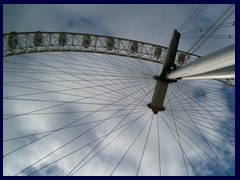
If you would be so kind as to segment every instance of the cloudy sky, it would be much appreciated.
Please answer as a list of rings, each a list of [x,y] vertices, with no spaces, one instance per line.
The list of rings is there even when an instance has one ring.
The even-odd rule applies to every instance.
[[[219,82],[211,80],[189,81],[180,81],[169,86],[168,93],[164,104],[166,110],[155,115],[146,106],[151,100],[155,81],[152,76],[159,75],[161,68],[160,64],[107,55],[81,53],[61,52],[56,53],[51,52],[4,57],[4,99],[3,103],[4,149],[3,169],[4,175],[235,175],[235,169],[235,116],[234,103],[235,99],[234,88],[226,86]],[[59,32],[71,32],[97,34],[124,38],[168,46],[174,29],[178,29],[185,21],[200,5],[196,4],[188,5],[159,5],[3,5],[3,32],[32,32],[36,31]],[[200,29],[208,27],[228,8],[229,4],[221,5],[214,4],[206,6],[198,16],[181,31],[180,49],[187,52],[201,34]],[[203,56],[219,49],[235,43],[234,37],[230,39],[210,39],[195,53]],[[235,18],[235,13],[226,21],[229,27],[220,29],[213,35],[235,35],[235,29],[233,25]],[[191,35],[191,30],[198,30]]]
[[[107,5],[102,5],[4,5],[3,12],[4,20],[3,32],[5,33],[13,31],[19,32],[42,31],[59,31],[89,33],[120,37],[168,46],[173,30],[178,29],[199,6],[198,4],[187,5],[134,5]],[[212,4],[206,6],[203,12],[192,21],[182,32],[186,32],[202,28],[209,27],[229,5],[220,5]],[[209,41],[209,46],[205,46],[197,53],[203,55],[209,53],[209,51],[217,50],[221,48],[234,43],[234,39],[230,40],[221,40]],[[191,40],[183,38],[180,43],[180,49],[187,51],[196,39]],[[224,28],[223,32],[221,28],[217,34],[226,35],[235,35],[234,27]],[[227,22],[231,22],[235,20],[234,14]],[[192,35],[200,35],[202,34],[196,33]]]

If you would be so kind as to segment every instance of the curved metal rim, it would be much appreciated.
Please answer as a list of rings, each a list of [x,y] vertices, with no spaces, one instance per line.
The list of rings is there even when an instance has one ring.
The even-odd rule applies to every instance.
[[[38,31],[34,32],[17,32],[7,33],[3,34],[3,57],[11,56],[21,54],[29,53],[52,52],[63,52],[67,51],[74,52],[82,52],[95,53],[106,54],[136,58],[141,60],[145,60],[163,64],[165,59],[165,56],[167,52],[168,48],[164,46],[149,43],[117,37],[100,35],[84,33],[59,32],[43,32]],[[182,51],[177,51],[177,57],[183,53],[187,56],[188,62],[192,61],[202,56],[189,53]],[[95,43],[90,44],[89,48],[83,48],[82,42],[84,35],[89,35],[94,42]],[[15,49],[9,48],[9,36],[14,34],[17,38],[18,44]],[[106,42],[108,38],[113,38],[115,42],[117,42],[119,46],[115,46],[113,50],[107,50],[106,46]],[[43,37],[43,41],[41,46],[34,46],[34,35],[42,33]],[[141,50],[136,53],[130,53],[131,49],[129,48],[132,42],[137,42]],[[59,45],[58,39],[61,33],[65,33],[67,37],[67,41],[65,46]],[[154,57],[154,48],[159,47],[163,50],[161,57],[158,59]],[[76,41],[74,44],[69,43],[71,40]],[[230,83],[226,80],[226,85]],[[185,64],[179,64],[181,66]]]
[[[165,58],[166,53],[168,49],[167,47],[159,45],[144,42],[122,38],[101,35],[81,33],[62,32],[15,32],[3,34],[3,43],[4,41],[3,50],[3,57],[14,55],[28,53],[59,51],[85,52],[99,53],[115,55],[123,56],[127,57],[156,62],[157,63],[163,63]],[[107,46],[107,41],[110,37],[114,39],[114,47],[110,50]],[[66,34],[66,42],[64,45],[60,45],[59,38],[62,33]],[[200,56],[192,54],[182,51],[178,51],[177,55],[183,53],[187,55],[193,59],[200,57]],[[40,41],[40,45],[37,43],[35,43],[35,35],[40,33],[42,34],[42,38]],[[84,36],[90,36],[91,41],[86,45],[84,42]],[[160,48],[161,51],[159,58],[155,53],[156,48]],[[11,39],[11,35],[15,35],[15,39]],[[137,43],[137,47],[133,46]]]

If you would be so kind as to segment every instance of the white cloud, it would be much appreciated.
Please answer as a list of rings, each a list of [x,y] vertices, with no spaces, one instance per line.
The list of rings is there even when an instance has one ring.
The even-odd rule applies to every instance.
[[[141,103],[140,101],[155,84],[155,80],[151,79],[146,83],[145,78],[154,76],[157,68],[152,63],[133,60],[124,62],[121,57],[114,58],[109,56],[113,65],[106,60],[104,55],[92,55],[90,59],[82,53],[47,53],[43,54],[31,54],[4,58],[4,70],[13,72],[4,74],[4,96],[16,96],[15,98],[29,98],[43,100],[47,102],[20,100],[4,100],[4,114],[35,112],[30,115],[23,115],[4,120],[4,139],[35,133],[58,128],[75,121],[72,125],[110,118],[105,122],[85,134],[83,133],[98,123],[61,130],[4,158],[4,175],[13,175],[27,167],[81,134],[83,135],[66,146],[37,164],[33,168],[20,175],[26,175],[110,132],[120,121],[124,120],[119,126],[129,122],[142,114],[148,107],[149,100],[146,96]],[[227,88],[221,89],[223,84],[213,81],[201,81],[197,82],[189,80],[170,85],[165,103],[166,111],[154,115],[153,122],[139,171],[139,175],[159,175],[159,155],[157,121],[159,122],[161,175],[186,175],[186,170],[183,155],[190,175],[196,175],[191,165],[199,175],[212,175],[214,169],[206,168],[207,165],[215,169],[216,174],[226,175],[219,166],[211,162],[213,158],[218,163],[218,158],[228,171],[232,172],[234,168],[234,149],[218,131],[226,132],[225,126],[230,121],[234,125],[234,109],[229,105],[234,101],[233,90],[228,94],[232,101],[224,101],[229,97],[224,95]],[[139,40],[168,46],[174,28],[178,28],[198,5],[3,5],[4,25],[3,29],[4,33],[15,31],[61,31],[95,33]],[[141,117],[125,132],[78,171],[75,175],[109,175],[113,170],[152,114],[151,112]],[[149,122],[112,175],[136,175],[142,154],[150,123]],[[93,150],[97,143],[96,142],[40,171],[36,175],[66,175]],[[198,27],[218,16],[221,11],[227,7],[226,5],[209,5],[205,12],[192,24],[186,30]],[[30,142],[40,135],[4,143],[4,154]],[[107,145],[124,127],[106,138],[76,169]],[[75,90],[60,91],[69,94],[50,93],[18,96],[24,94],[37,93],[48,90],[54,91],[67,89],[68,87],[82,88],[86,86],[98,86],[98,87]],[[203,49],[202,54],[213,51],[221,46],[225,46],[231,41],[224,41],[216,46],[214,41],[205,46],[209,50]],[[107,107],[102,112],[90,113],[102,108],[106,104],[112,103],[121,97],[124,99],[117,104]],[[185,154],[180,149],[173,117],[170,110],[174,109],[174,116],[181,144]],[[70,102],[96,94],[100,94],[95,97],[85,99],[80,103],[92,103],[82,105],[77,102]],[[191,42],[181,40],[181,48],[186,51]],[[193,121],[211,144],[210,147],[200,135]],[[151,76],[146,76],[141,68],[147,66],[151,68],[153,72],[147,71]],[[53,83],[42,82],[34,83],[25,82],[17,84],[16,81],[38,81],[52,81]],[[64,101],[69,102],[49,109],[45,108],[56,105]],[[129,81],[124,77],[133,75],[137,76]],[[100,73],[96,76],[87,76],[86,73]],[[100,76],[108,71],[111,76]],[[123,119],[128,112],[134,113]],[[118,111],[128,105],[127,110]],[[138,103],[136,110],[130,110]],[[218,156],[211,153],[211,147]],[[22,85],[23,87],[10,86],[8,85]],[[112,88],[116,92],[109,92]],[[215,121],[215,117],[222,122]],[[92,66],[88,67],[90,61]],[[40,111],[41,107],[46,109]],[[77,81],[83,79],[87,81]],[[100,85],[112,84],[105,86]],[[214,144],[222,149],[217,148]],[[214,123],[214,127],[210,123]]]

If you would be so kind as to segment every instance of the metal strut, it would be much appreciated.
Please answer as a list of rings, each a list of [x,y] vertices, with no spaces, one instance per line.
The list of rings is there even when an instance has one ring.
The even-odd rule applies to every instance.
[[[165,107],[163,105],[165,98],[167,92],[168,84],[172,82],[177,82],[173,80],[166,79],[166,75],[171,72],[174,68],[175,67],[174,63],[178,47],[180,37],[180,33],[175,30],[174,30],[173,34],[168,50],[164,64],[160,76],[153,77],[157,80],[156,81],[155,90],[154,91],[151,103],[148,104],[148,107],[151,108],[155,115],[156,113],[157,115],[158,111],[164,111],[165,109]]]

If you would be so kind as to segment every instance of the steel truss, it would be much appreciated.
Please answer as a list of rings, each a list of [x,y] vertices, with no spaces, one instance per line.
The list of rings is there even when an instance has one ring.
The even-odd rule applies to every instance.
[[[150,61],[163,64],[168,50],[168,48],[164,46],[149,43],[133,40],[115,37],[98,35],[94,34],[75,33],[63,32],[42,32],[39,31],[35,32],[14,32],[3,34],[3,57],[14,55],[28,53],[62,51],[81,52],[109,54],[134,58]],[[200,56],[182,51],[177,51],[175,64],[179,67],[191,62],[200,57]],[[221,81],[229,85],[233,86],[232,81],[221,79]]]
[[[3,35],[4,42],[3,51],[3,57],[8,56],[26,53],[42,52],[55,51],[72,51],[83,52],[100,53],[116,55],[125,56],[149,61],[153,61],[159,63],[164,63],[165,56],[167,52],[168,48],[163,46],[132,40],[114,37],[97,35],[93,34],[74,33],[56,32],[41,32],[26,32],[16,33],[14,32]],[[183,53],[191,57],[192,61],[193,60],[201,56],[196,55],[187,53],[182,51],[178,51],[177,57]]]

